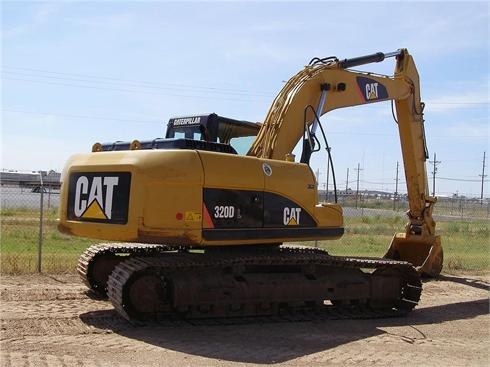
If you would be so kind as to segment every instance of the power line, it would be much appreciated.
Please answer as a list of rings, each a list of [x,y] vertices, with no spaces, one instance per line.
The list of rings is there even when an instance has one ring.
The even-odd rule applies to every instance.
[[[395,185],[395,183],[383,182],[376,182],[364,180],[359,180],[363,183],[365,183],[377,185]]]
[[[3,66],[2,71],[4,73],[24,76],[28,77],[54,79],[65,80],[79,82],[84,82],[104,84],[128,85],[132,87],[138,87],[160,89],[180,89],[201,90],[221,94],[230,94],[248,96],[272,97],[273,93],[250,92],[250,90],[242,89],[204,86],[193,84],[171,83],[159,83],[147,81],[120,78],[97,75],[93,75],[81,73],[71,73],[32,68],[9,66]],[[435,102],[429,104],[431,105],[489,105],[490,101],[483,102]],[[14,78],[4,78],[12,80],[23,80]],[[9,71],[9,69],[14,70],[20,71]]]
[[[478,183],[482,181],[479,179],[463,179],[455,178],[439,177],[438,175],[437,179],[440,180],[452,181],[461,182],[471,182]],[[384,182],[376,181],[372,181],[360,179],[360,182],[364,184],[377,185],[381,185],[392,186],[396,185],[396,183]],[[406,184],[406,181],[402,180],[399,179],[399,184]],[[355,180],[351,180],[350,179],[349,184],[355,183],[357,181]],[[486,179],[485,179],[484,183],[486,183],[490,182],[490,180]]]
[[[473,182],[477,183],[482,181],[478,179],[466,179],[452,178],[442,177],[438,177],[439,180],[453,181],[464,182]],[[484,180],[484,182],[488,182],[490,180]]]
[[[25,78],[38,78],[36,79],[24,79],[9,77],[3,77],[4,79],[28,81],[44,82],[49,83],[42,78],[73,82],[100,84],[112,86],[118,86],[134,88],[142,88],[164,90],[196,91],[201,92],[231,95],[246,96],[254,96],[261,97],[265,96],[270,97],[270,95],[266,94],[245,92],[230,90],[207,87],[194,86],[172,85],[167,86],[161,85],[149,85],[145,83],[123,83],[107,81],[101,81],[84,79],[70,78],[51,76],[40,76],[22,73],[10,72],[5,72],[3,73],[18,75]],[[41,78],[41,80],[37,79]]]
[[[96,80],[106,80],[106,83],[140,85],[152,87],[181,88],[200,89],[230,92],[242,92],[250,94],[250,91],[245,89],[229,88],[204,86],[193,84],[171,83],[161,83],[130,79],[125,79],[105,76],[73,73],[66,73],[55,71],[9,66],[4,66],[2,69],[24,70],[29,72],[42,73],[39,75],[30,75],[34,77],[57,78],[50,75],[42,75],[44,74],[51,74],[67,76],[71,78],[59,78],[57,79],[80,80],[87,80],[93,82],[99,82]],[[23,74],[20,72],[4,70],[1,72],[13,74]],[[262,93],[256,92],[252,94],[263,95],[269,95],[266,93]],[[74,77],[78,79],[71,79]]]
[[[350,131],[330,131],[328,135],[346,135],[350,136],[354,135],[359,136],[377,136],[390,137],[395,138],[399,136],[396,133],[390,134],[391,133],[372,132],[362,132],[356,131],[358,132]],[[486,137],[479,135],[460,135],[456,136],[444,135],[431,135],[431,139],[437,138],[438,139],[444,139],[459,138],[457,139],[466,138],[476,138],[481,139]]]
[[[430,105],[486,105],[490,104],[489,100],[485,102],[431,102]]]
[[[52,85],[73,87],[100,90],[121,92],[125,92],[141,94],[167,96],[179,97],[186,98],[223,100],[234,101],[249,102],[251,99],[235,98],[227,98],[222,96],[218,97],[210,95],[207,93],[204,95],[191,95],[185,94],[167,93],[147,91],[143,90],[118,88],[106,87],[95,86],[91,85],[75,84],[66,83],[35,80],[26,79],[18,78],[14,78],[2,76],[2,79],[7,80],[11,80],[27,82],[32,83]],[[247,97],[258,97],[256,96],[248,95]]]
[[[270,96],[270,93],[253,92],[243,89],[215,87],[204,86],[196,84],[166,83],[160,83],[144,81],[122,79],[110,77],[94,76],[83,74],[74,74],[48,71],[44,71],[37,69],[7,67],[7,69],[13,69],[26,70],[29,72],[2,70],[4,74],[18,75],[22,77],[51,79],[75,82],[81,82],[99,84],[106,84],[119,86],[155,89],[173,90],[178,89],[183,90],[202,91],[223,94],[229,94],[249,96]],[[46,74],[37,74],[39,71]],[[53,75],[44,75],[47,74],[55,74]]]
[[[165,123],[163,121],[151,120],[124,119],[119,118],[105,117],[97,116],[81,115],[65,114],[61,113],[41,112],[36,112],[17,110],[9,109],[5,109],[1,108],[0,111],[18,113],[39,115],[54,116],[69,118],[83,119],[98,120],[105,120],[125,122],[144,123],[161,124]]]

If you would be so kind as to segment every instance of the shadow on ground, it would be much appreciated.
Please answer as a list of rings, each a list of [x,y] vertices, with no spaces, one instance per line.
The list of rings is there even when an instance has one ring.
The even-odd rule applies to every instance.
[[[440,281],[448,281],[465,285],[484,290],[490,291],[490,283],[487,282],[483,280],[464,277],[459,276],[447,275],[439,275],[437,279],[435,280]]]
[[[405,317],[385,319],[355,320],[329,320],[293,322],[267,322],[251,319],[244,323],[225,325],[194,325],[184,322],[146,324],[142,326],[134,326],[118,316],[114,310],[98,311],[83,314],[79,316],[84,323],[98,328],[111,330],[120,335],[164,348],[184,353],[215,359],[246,363],[258,363],[263,364],[283,362],[334,348],[338,346],[387,333],[381,328],[396,326],[405,326],[413,330],[418,325],[440,323],[448,321],[468,319],[489,313],[488,297],[476,300],[416,309]],[[450,276],[444,279],[475,287],[475,283],[468,279]],[[482,281],[483,289],[489,289]]]

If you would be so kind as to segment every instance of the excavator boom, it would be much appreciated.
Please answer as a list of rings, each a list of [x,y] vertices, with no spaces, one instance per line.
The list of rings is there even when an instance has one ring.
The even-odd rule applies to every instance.
[[[378,53],[340,61],[336,58],[316,59],[290,79],[276,97],[257,136],[248,154],[254,156],[272,159],[287,159],[305,132],[305,127],[311,126],[311,133],[315,133],[318,117],[334,109],[386,101],[394,101],[405,172],[409,205],[408,215],[409,219],[405,233],[395,235],[386,256],[412,262],[422,273],[434,276],[438,274],[442,267],[442,249],[440,243],[440,237],[435,235],[435,223],[431,214],[437,198],[429,196],[425,162],[428,157],[425,137],[423,113],[424,105],[421,101],[419,77],[413,58],[405,48],[391,53]],[[396,57],[396,65],[393,77],[351,70],[349,68],[383,60],[388,57]],[[315,112],[312,104],[318,107]]]

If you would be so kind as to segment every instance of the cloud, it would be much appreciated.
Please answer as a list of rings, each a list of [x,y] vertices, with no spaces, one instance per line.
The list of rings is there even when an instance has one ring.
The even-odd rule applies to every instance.
[[[467,51],[477,49],[484,50],[488,49],[488,4],[484,2],[470,2],[465,4],[456,2],[436,3],[420,3],[421,11],[414,17],[398,26],[406,33],[400,35],[400,40],[405,41],[407,45],[414,45],[417,54],[432,58],[460,51]],[[413,8],[413,2],[405,5]],[[398,12],[403,13],[402,8]]]
[[[21,36],[35,32],[41,26],[48,23],[60,10],[63,4],[59,3],[53,3],[39,3],[38,7],[34,10],[30,16],[23,22],[18,21],[15,25],[9,28],[4,25],[2,31],[2,39],[7,40]],[[5,5],[3,11],[5,12]],[[4,16],[8,16],[5,14],[4,12]]]
[[[443,131],[440,129],[440,125],[433,128],[434,134],[433,138],[443,138],[441,139],[455,138],[459,140],[466,139],[470,139],[475,145],[479,141],[485,141],[490,144],[490,128],[488,124],[488,120],[462,118],[450,123],[445,123]]]
[[[118,13],[99,15],[94,15],[82,17],[79,16],[75,17],[71,17],[67,18],[68,22],[74,25],[79,26],[85,29],[96,29],[94,30],[106,29],[110,30],[123,29],[129,30],[131,27],[135,27],[136,18],[130,13],[122,12],[123,13]]]
[[[275,62],[283,60],[288,57],[288,51],[277,46],[263,41],[258,41],[251,38],[247,39],[243,39],[237,44],[235,44],[233,48],[227,48],[223,55],[229,60],[237,60],[241,59],[246,60],[262,58]]]
[[[425,100],[426,108],[426,112],[430,111],[432,113],[453,113],[458,110],[481,108],[488,108],[490,102],[490,98],[486,91],[472,91],[468,92],[462,89],[462,91],[458,91],[451,94],[447,94],[443,96],[427,99]]]

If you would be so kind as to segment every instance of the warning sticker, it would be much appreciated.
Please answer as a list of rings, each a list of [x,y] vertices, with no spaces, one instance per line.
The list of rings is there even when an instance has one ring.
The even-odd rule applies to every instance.
[[[184,220],[186,221],[193,222],[200,222],[202,219],[202,215],[200,212],[186,211],[184,216]]]

